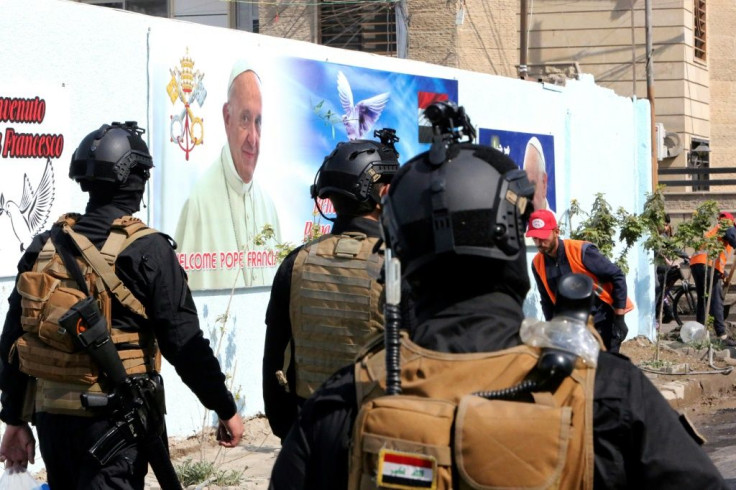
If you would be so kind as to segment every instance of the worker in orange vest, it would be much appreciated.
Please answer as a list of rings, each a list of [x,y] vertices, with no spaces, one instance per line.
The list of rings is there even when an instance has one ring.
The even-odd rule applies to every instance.
[[[706,272],[706,260],[708,268],[715,267],[714,275],[711,292],[710,314],[715,318],[713,324],[716,335],[725,345],[736,346],[736,341],[729,338],[725,328],[723,298],[723,282],[725,266],[732,255],[736,242],[736,228],[734,228],[734,216],[728,212],[720,212],[719,217],[719,223],[706,232],[705,237],[715,236],[721,227],[721,222],[725,220],[727,228],[721,239],[724,249],[715,260],[715,264],[708,258],[706,250],[699,250],[690,257],[690,267],[695,284],[697,297],[696,321],[705,325],[705,310],[706,300],[705,296]]]
[[[539,251],[533,259],[532,270],[541,298],[541,304],[545,319],[550,320],[553,316],[558,280],[570,273],[584,273],[593,279],[597,298],[591,311],[596,329],[599,333],[607,349],[612,352],[619,352],[620,344],[625,340],[628,330],[624,318],[625,314],[633,309],[633,303],[627,298],[627,287],[625,275],[622,270],[602,254],[594,244],[584,241],[559,238],[559,229],[554,214],[547,209],[535,210],[531,215],[526,236],[532,238]]]

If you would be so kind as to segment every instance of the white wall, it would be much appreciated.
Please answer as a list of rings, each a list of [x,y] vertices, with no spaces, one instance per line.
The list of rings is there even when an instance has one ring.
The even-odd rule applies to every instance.
[[[393,71],[460,79],[459,104],[471,107],[483,103],[484,110],[468,111],[477,126],[555,134],[558,215],[574,197],[584,206],[591,205],[595,192],[603,192],[614,208],[622,206],[631,212],[641,212],[645,192],[651,188],[649,158],[649,103],[616,96],[612,91],[596,86],[590,76],[561,88],[414,62],[321,47],[315,45],[144,16],[59,0],[3,0],[0,4],[0,43],[4,46],[0,82],[0,93],[4,84],[39,85],[49,83],[68,92],[70,128],[65,132],[70,151],[90,130],[112,120],[137,120],[150,129],[151,106],[148,65],[149,28],[164,28],[172,34],[168,42],[177,54],[189,40],[203,37],[227,40],[240,35],[244,43],[289,55]],[[264,317],[270,289],[237,290],[231,303],[228,293],[194,295],[205,332],[211,338],[217,317],[229,309],[231,315],[225,326],[226,339],[219,353],[225,369],[232,377],[233,390],[240,392],[244,415],[253,415],[263,410],[260,367],[264,334]],[[641,333],[651,337],[653,290],[652,268],[646,254],[638,249],[629,255],[630,272],[627,280],[638,309],[627,316],[631,336]],[[188,435],[201,428],[203,411],[192,393],[181,383],[169,365],[163,367],[167,384],[168,422],[170,435]],[[526,304],[527,315],[539,315],[538,293],[532,290]],[[71,210],[83,211],[86,194],[72,191]],[[13,285],[13,277],[0,278],[0,295],[7,297]],[[2,302],[0,314],[4,318],[8,305]]]

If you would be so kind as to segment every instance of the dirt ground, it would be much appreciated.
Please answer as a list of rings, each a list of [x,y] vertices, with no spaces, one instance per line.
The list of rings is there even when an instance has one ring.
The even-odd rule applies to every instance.
[[[244,421],[245,433],[238,447],[229,449],[222,448],[216,443],[214,431],[204,437],[194,436],[185,439],[175,438],[170,438],[170,453],[175,467],[187,461],[196,463],[202,461],[212,463],[216,471],[230,473],[235,472],[240,474],[240,484],[233,486],[209,484],[187,487],[201,489],[245,489],[250,490],[267,489],[271,471],[280,447],[280,440],[272,434],[267,419],[261,415]],[[153,490],[160,488],[153,474],[150,470],[146,480],[146,488]]]
[[[643,337],[639,337],[624,342],[621,347],[620,353],[628,357],[636,365],[642,367],[649,367],[654,369],[669,366],[674,366],[687,363],[692,371],[700,371],[709,369],[707,358],[697,355],[693,349],[675,349],[662,342],[659,348],[659,354],[657,357],[657,348],[655,343]],[[714,364],[718,367],[726,367],[722,362],[714,360]]]
[[[711,359],[706,349],[695,349],[674,340],[678,340],[676,330],[669,333],[660,344],[658,362],[656,355],[656,344],[646,338],[638,337],[623,343],[620,352],[630,358],[632,362],[644,370],[651,369],[660,371],[669,367],[675,371],[690,373],[694,372],[713,373],[716,369],[736,368],[736,349],[732,348],[715,352]],[[681,410],[697,428],[709,422],[717,412],[736,408],[736,401],[733,389],[729,391],[714,391]],[[677,380],[684,380],[689,379],[687,373],[675,376],[662,376],[662,379]],[[727,327],[732,338],[734,334],[734,326],[730,321]]]

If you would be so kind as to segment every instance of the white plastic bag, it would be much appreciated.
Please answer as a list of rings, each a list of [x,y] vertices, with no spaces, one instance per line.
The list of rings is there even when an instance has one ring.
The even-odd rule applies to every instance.
[[[588,329],[585,323],[576,319],[562,316],[558,316],[548,321],[540,321],[534,318],[525,318],[520,328],[520,336],[522,341],[529,346],[535,347],[560,349],[574,354],[580,357],[589,365],[593,367],[597,365],[597,360],[600,349],[599,343],[595,337]]]
[[[45,483],[41,483],[35,480],[25,469],[7,468],[0,478],[0,490],[48,490],[49,486]]]
[[[681,326],[680,333],[681,340],[685,343],[705,341],[708,337],[708,333],[705,326],[695,321],[687,321]]]

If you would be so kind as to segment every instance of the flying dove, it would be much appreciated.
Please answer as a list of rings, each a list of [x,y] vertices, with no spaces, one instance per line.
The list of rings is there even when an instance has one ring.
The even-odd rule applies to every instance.
[[[43,230],[51,211],[51,207],[54,200],[55,192],[53,168],[50,159],[48,159],[38,187],[34,191],[26,173],[23,178],[23,190],[20,205],[11,200],[5,201],[4,195],[0,193],[0,215],[6,214],[10,219],[13,230],[20,244],[20,250],[24,251],[30,243],[34,236]]]
[[[353,94],[349,83],[345,75],[339,70],[337,77],[337,85],[340,101],[345,114],[341,117],[347,133],[348,140],[361,139],[364,135],[369,134],[387,104],[390,94],[388,91],[361,101],[353,106]]]

